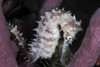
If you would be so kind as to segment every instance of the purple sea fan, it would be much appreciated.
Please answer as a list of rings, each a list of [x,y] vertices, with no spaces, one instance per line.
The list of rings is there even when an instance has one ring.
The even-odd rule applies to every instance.
[[[38,22],[38,27],[35,29],[33,29],[37,32],[36,39],[33,39],[33,42],[31,44],[27,44],[31,47],[28,55],[29,60],[32,60],[34,63],[37,59],[42,58],[51,58],[55,51],[56,46],[58,45],[58,41],[60,37],[60,33],[58,25],[62,26],[61,27],[61,30],[65,33],[63,34],[64,42],[64,43],[62,51],[61,62],[63,65],[64,61],[64,56],[67,49],[68,45],[72,43],[72,42],[75,38],[76,33],[82,30],[81,27],[81,22],[77,21],[76,22],[75,16],[71,16],[71,13],[67,12],[63,10],[57,9],[52,9],[51,11],[45,12],[44,16],[41,16],[41,20],[39,21]]]

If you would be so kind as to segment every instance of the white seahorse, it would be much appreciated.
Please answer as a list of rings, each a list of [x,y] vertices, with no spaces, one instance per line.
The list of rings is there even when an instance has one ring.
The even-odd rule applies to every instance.
[[[60,37],[60,33],[58,25],[59,26],[60,24],[61,30],[65,33],[63,34],[64,42],[62,52],[61,58],[60,60],[62,64],[64,64],[65,54],[66,51],[68,46],[70,45],[75,38],[76,33],[82,30],[81,27],[81,22],[76,20],[75,16],[71,16],[71,13],[67,12],[63,10],[57,9],[52,9],[51,11],[47,12],[45,12],[44,16],[41,16],[41,20],[39,21],[38,22],[38,27],[35,29],[33,29],[37,32],[36,39],[33,39],[33,43],[32,41],[31,44],[27,44],[30,46],[30,50],[31,51],[27,52],[29,60],[33,61],[34,63],[37,59],[42,58],[51,58],[55,51],[56,46],[58,45],[58,41]],[[20,46],[24,48],[23,46],[25,46],[22,44],[25,44],[24,38],[20,38],[22,37],[21,33],[18,37],[19,32],[16,33],[17,29],[16,27],[12,28],[12,26],[10,27],[11,31],[9,31],[16,35],[19,42],[22,42],[18,44],[20,45]]]
[[[35,30],[37,33],[36,39],[34,40],[33,40],[32,44],[29,44],[31,47],[29,55],[29,58],[30,56],[32,60],[33,58],[33,62],[37,60],[37,59],[41,57],[42,58],[51,58],[55,51],[56,46],[58,45],[58,41],[60,37],[60,32],[58,26],[59,24],[61,27],[61,31],[62,29],[64,33],[63,35],[64,39],[64,43],[62,51],[61,62],[63,63],[64,58],[64,54],[67,49],[68,45],[72,43],[72,42],[75,38],[76,33],[82,30],[81,27],[81,22],[77,21],[76,22],[75,16],[71,16],[71,13],[67,12],[63,11],[65,10],[55,9],[50,10],[52,11],[47,12],[46,11],[44,16],[41,16],[41,20],[37,22],[39,23],[37,28]]]

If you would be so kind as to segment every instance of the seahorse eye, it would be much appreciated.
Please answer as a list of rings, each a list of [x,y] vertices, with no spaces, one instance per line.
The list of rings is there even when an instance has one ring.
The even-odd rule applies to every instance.
[[[73,38],[72,36],[69,36],[67,37],[68,43],[72,44]]]
[[[67,39],[68,40],[72,39],[72,36],[68,36]]]

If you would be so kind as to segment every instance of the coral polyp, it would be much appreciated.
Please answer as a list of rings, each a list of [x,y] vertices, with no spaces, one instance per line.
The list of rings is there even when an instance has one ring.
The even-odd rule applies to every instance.
[[[34,40],[29,44],[27,45],[30,46],[29,51],[26,53],[28,54],[27,57],[34,62],[38,59],[41,58],[51,58],[52,56],[55,52],[56,47],[58,44],[58,42],[61,36],[60,35],[60,30],[63,31],[63,36],[64,40],[62,52],[61,58],[60,60],[62,64],[64,63],[65,53],[66,52],[69,45],[69,43],[70,45],[75,38],[75,35],[80,31],[82,30],[81,26],[81,22],[76,20],[75,16],[72,16],[71,13],[63,10],[57,9],[53,9],[49,11],[44,13],[44,16],[41,16],[41,20],[36,22],[38,23],[38,27],[35,29],[33,29],[37,32],[36,37],[36,39],[32,39]],[[59,27],[60,25],[60,29]]]

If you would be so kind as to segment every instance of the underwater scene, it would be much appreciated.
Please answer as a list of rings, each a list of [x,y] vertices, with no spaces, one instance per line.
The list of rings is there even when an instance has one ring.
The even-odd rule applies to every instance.
[[[100,1],[98,0],[0,0],[0,47],[0,67],[100,67],[100,19]]]

